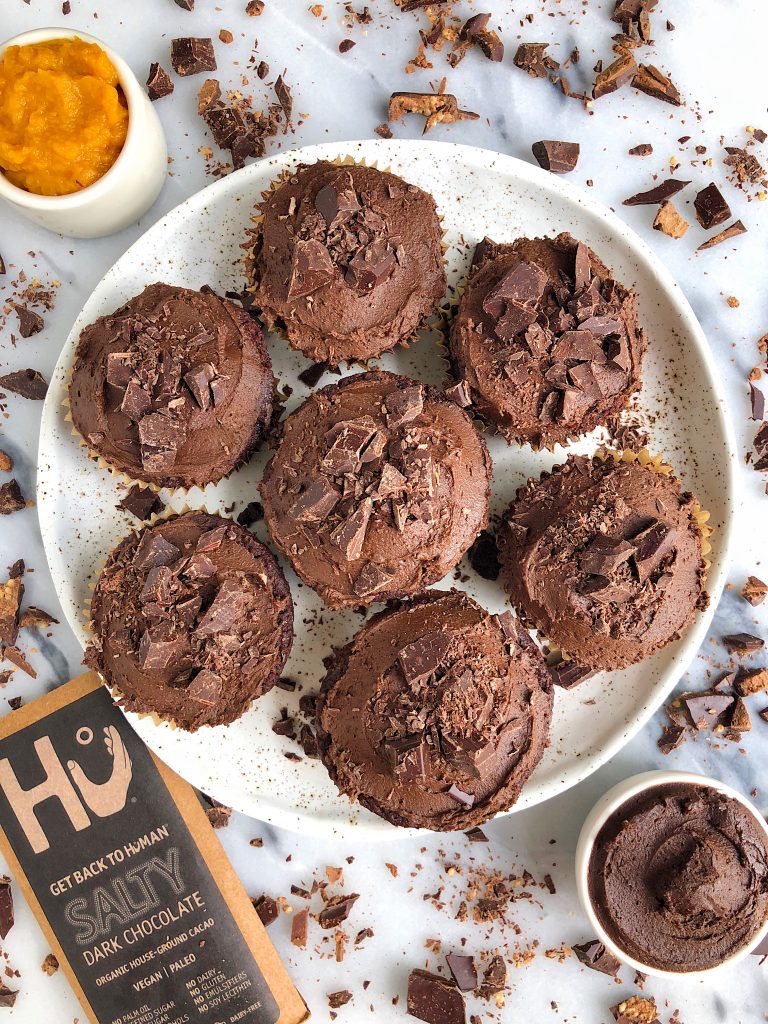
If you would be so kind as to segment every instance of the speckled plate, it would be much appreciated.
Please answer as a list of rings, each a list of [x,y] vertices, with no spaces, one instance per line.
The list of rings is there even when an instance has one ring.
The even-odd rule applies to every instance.
[[[65,418],[66,383],[80,329],[156,280],[193,288],[208,284],[220,292],[242,288],[240,243],[259,195],[281,171],[301,162],[350,156],[387,167],[434,194],[445,227],[449,282],[456,286],[466,272],[474,243],[487,234],[500,241],[568,230],[595,248],[621,281],[638,289],[642,321],[650,336],[643,393],[632,414],[650,430],[654,452],[663,453],[712,515],[713,539],[710,612],[699,615],[684,637],[639,666],[590,679],[572,692],[557,691],[550,745],[514,810],[529,807],[562,792],[590,774],[629,741],[668,694],[703,640],[724,582],[733,519],[736,451],[724,411],[724,399],[703,332],[682,292],[650,249],[610,211],[567,182],[509,156],[444,142],[370,141],[296,149],[248,166],[191,197],[146,232],[106,274],[82,310],[63,349],[44,407],[39,453],[38,502],[44,543],[57,592],[70,625],[84,644],[87,637],[84,610],[92,583],[108,553],[136,522],[115,507],[122,494],[118,479],[86,457]],[[285,759],[284,752],[301,752],[293,742],[271,732],[282,706],[294,713],[302,692],[314,692],[323,674],[323,656],[349,639],[362,620],[354,612],[327,612],[316,596],[287,571],[296,607],[297,634],[286,674],[300,682],[296,693],[273,689],[233,725],[188,734],[145,717],[127,716],[148,745],[174,769],[212,797],[262,820],[297,830],[343,837],[389,838],[403,832],[340,797],[319,761]],[[535,453],[488,438],[494,465],[492,513],[500,513],[523,481],[564,458],[564,451]],[[210,511],[239,510],[258,497],[256,487],[269,452],[261,452],[229,479],[187,496],[162,494],[171,508],[205,505]],[[415,345],[382,358],[381,366],[440,385],[446,368],[434,337],[426,336]],[[293,389],[286,408],[293,410],[309,393],[296,376],[309,363],[275,336],[268,341],[276,375]],[[505,608],[503,590],[464,567],[470,579],[464,588],[493,612]],[[590,453],[602,438],[597,431],[570,449]],[[255,530],[268,543],[263,522]],[[437,586],[449,588],[451,576]]]

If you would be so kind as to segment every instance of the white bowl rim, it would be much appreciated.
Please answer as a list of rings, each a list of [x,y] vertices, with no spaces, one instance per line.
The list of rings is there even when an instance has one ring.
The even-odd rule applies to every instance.
[[[74,29],[50,26],[28,30],[0,42],[0,61],[9,46],[20,46],[62,38],[77,39],[98,45],[107,55],[114,67],[126,99],[128,111],[128,124],[126,136],[121,151],[107,171],[92,184],[75,192],[57,196],[46,196],[30,192],[11,183],[0,169],[0,196],[18,206],[37,211],[60,211],[66,209],[74,209],[98,199],[110,188],[113,179],[122,169],[122,165],[126,162],[129,148],[140,128],[137,122],[136,107],[144,94],[136,76],[124,59],[105,42],[89,33]]]
[[[589,891],[588,870],[595,839],[610,816],[631,799],[641,793],[672,784],[687,784],[711,788],[738,801],[747,809],[763,831],[768,843],[768,823],[752,802],[736,789],[720,780],[697,773],[670,769],[657,769],[634,775],[617,783],[599,799],[585,819],[577,843],[575,859],[575,869],[577,890],[582,907],[600,941],[623,963],[644,974],[671,980],[689,979],[694,980],[709,979],[716,972],[741,962],[768,936],[768,915],[761,927],[748,942],[720,963],[708,968],[692,971],[672,971],[656,968],[638,961],[623,950],[606,931],[595,912]]]

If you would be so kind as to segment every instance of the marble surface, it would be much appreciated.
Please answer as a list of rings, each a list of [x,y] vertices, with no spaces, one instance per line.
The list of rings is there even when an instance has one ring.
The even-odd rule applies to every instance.
[[[756,341],[765,329],[764,249],[768,238],[768,210],[728,186],[727,199],[750,233],[709,253],[693,254],[704,234],[694,222],[686,238],[675,242],[651,230],[652,208],[621,208],[621,198],[643,188],[675,158],[682,164],[677,173],[699,185],[724,179],[719,140],[742,145],[745,125],[768,126],[760,72],[768,9],[762,0],[659,0],[652,61],[670,72],[689,102],[679,110],[626,90],[601,101],[590,115],[546,83],[532,80],[510,65],[517,41],[552,41],[552,54],[561,60],[578,44],[582,62],[572,73],[574,87],[589,77],[596,58],[610,58],[611,3],[531,2],[475,4],[475,10],[493,10],[508,50],[501,66],[475,52],[453,72],[438,53],[432,68],[405,75],[424,14],[399,15],[389,0],[372,2],[373,24],[348,31],[341,23],[343,4],[326,3],[322,19],[310,14],[306,0],[270,0],[261,19],[244,17],[244,0],[200,1],[190,14],[166,0],[117,5],[106,0],[72,0],[72,15],[62,20],[59,0],[5,0],[0,7],[0,36],[59,22],[99,35],[123,54],[142,80],[152,60],[168,65],[169,38],[179,35],[213,35],[223,27],[235,33],[231,46],[217,42],[221,83],[238,87],[254,45],[276,74],[286,68],[297,111],[295,134],[272,141],[272,147],[367,137],[385,117],[387,96],[395,89],[425,89],[446,73],[462,107],[481,112],[481,120],[436,128],[433,137],[493,148],[530,160],[530,144],[542,136],[580,141],[583,155],[571,178],[614,208],[658,251],[690,299],[719,360],[741,455],[753,439],[745,376],[760,361]],[[220,836],[250,895],[285,895],[298,910],[303,901],[290,897],[290,884],[306,886],[329,866],[344,866],[345,890],[362,894],[348,922],[349,948],[342,964],[334,960],[333,939],[316,928],[305,953],[290,947],[288,913],[271,927],[271,935],[317,1019],[328,1020],[327,993],[349,987],[355,1000],[339,1011],[339,1020],[366,1020],[371,1008],[381,1022],[403,1020],[407,973],[414,966],[436,967],[444,959],[424,944],[439,939],[444,953],[465,944],[475,954],[498,948],[512,962],[505,1008],[469,999],[480,1020],[527,1020],[593,1024],[610,1021],[609,1006],[636,991],[626,968],[619,983],[544,952],[591,938],[574,894],[573,853],[580,824],[595,799],[621,777],[657,766],[695,770],[721,778],[753,796],[761,810],[768,811],[764,722],[741,743],[716,746],[702,736],[665,758],[656,750],[660,713],[625,750],[583,784],[547,804],[488,825],[489,846],[471,845],[462,836],[374,845],[310,841],[236,815]],[[42,334],[12,345],[13,316],[0,333],[0,365],[6,369],[34,366],[49,376],[65,336],[85,299],[109,265],[156,219],[209,181],[200,147],[210,144],[194,108],[199,79],[176,80],[175,94],[157,104],[172,155],[166,188],[141,223],[109,239],[80,241],[55,237],[0,208],[0,248],[9,272],[0,282],[0,299],[8,301],[17,272],[62,283]],[[765,634],[768,608],[752,609],[737,596],[748,571],[767,577],[764,479],[742,465],[738,538],[727,590],[708,639],[680,686],[702,687],[709,671],[729,663],[716,638],[740,628]],[[768,984],[756,957],[708,982],[648,982],[666,1022],[676,1007],[685,1023],[764,1021]],[[3,1014],[17,1022],[83,1020],[63,975],[47,978],[39,968],[48,948],[27,907],[17,898],[17,923],[2,948],[20,974],[17,1007]],[[463,892],[478,866],[553,879],[557,892],[527,886],[534,898],[512,903],[506,928],[478,928],[453,920]],[[81,652],[75,638],[62,625],[36,640],[31,658],[39,674],[35,683],[17,672],[0,697],[0,714],[14,695],[30,700],[79,672]],[[0,566],[23,556],[29,568],[27,600],[56,614],[58,606],[45,563],[35,508],[0,521]],[[0,409],[0,448],[12,453],[23,493],[33,497],[40,405],[10,396]],[[714,167],[688,167],[699,142],[714,158]],[[645,159],[626,157],[628,147],[651,141],[655,154]],[[397,137],[419,137],[421,121],[394,126]],[[243,89],[260,99],[271,94],[256,78]],[[355,949],[356,931],[368,927],[376,933]],[[358,45],[342,56],[337,43],[347,36]],[[680,207],[692,220],[692,187]],[[454,9],[466,16],[473,8],[459,0]],[[444,888],[439,902],[423,898]],[[667,17],[677,25],[673,33],[664,30]],[[263,847],[248,845],[258,835]]]

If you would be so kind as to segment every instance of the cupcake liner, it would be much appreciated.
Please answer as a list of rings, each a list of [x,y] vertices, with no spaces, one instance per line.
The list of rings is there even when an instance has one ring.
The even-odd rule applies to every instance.
[[[255,212],[251,214],[250,221],[255,226],[246,228],[246,241],[242,244],[245,254],[241,260],[246,281],[244,292],[252,297],[255,293],[255,286],[251,284],[255,262],[255,249],[258,239],[258,226],[263,220],[263,205],[280,186],[295,173],[293,169],[284,168],[270,183],[267,189],[261,192],[261,202],[256,205]],[[348,366],[357,365],[368,367],[369,363],[398,348],[407,349],[412,344],[420,340],[422,333],[432,328],[429,318],[436,315],[434,311],[422,319],[410,334],[367,360],[360,360],[355,358],[340,360]],[[268,329],[287,344],[294,350],[306,355],[302,350],[295,347],[289,339],[284,321],[280,318],[271,316],[257,306],[260,318]],[[370,161],[361,157],[355,158],[348,154],[326,161],[339,167],[361,166],[380,170],[385,173],[397,174],[389,165],[380,167],[377,160]],[[437,216],[442,231],[441,246],[444,266],[447,266],[447,256],[448,246],[445,235],[444,220],[438,209]],[[438,304],[438,312],[442,304]]]
[[[637,462],[651,471],[664,476],[674,476],[673,467],[667,463],[661,455],[653,455],[645,448],[636,451],[631,449],[613,449],[602,446],[593,452],[593,457],[603,461],[610,459],[616,463],[623,462],[629,464]],[[550,640],[545,630],[520,607],[515,606],[515,610],[521,623],[534,634],[537,642],[544,651],[547,664],[553,667],[558,664],[574,662],[578,664],[578,660]],[[709,540],[715,529],[708,524],[712,514],[703,508],[697,498],[693,496],[692,515],[697,525],[701,541],[701,587],[705,589],[707,577],[711,562],[704,557],[713,548]]]

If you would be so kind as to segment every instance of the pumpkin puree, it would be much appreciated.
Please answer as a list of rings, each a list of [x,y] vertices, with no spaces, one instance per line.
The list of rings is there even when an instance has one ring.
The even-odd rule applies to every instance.
[[[98,45],[75,39],[54,40],[22,46],[9,46],[0,62],[0,168],[11,183],[32,193],[54,196],[76,192],[97,181],[114,163],[125,141],[128,123],[128,111],[115,69],[105,52]]]

